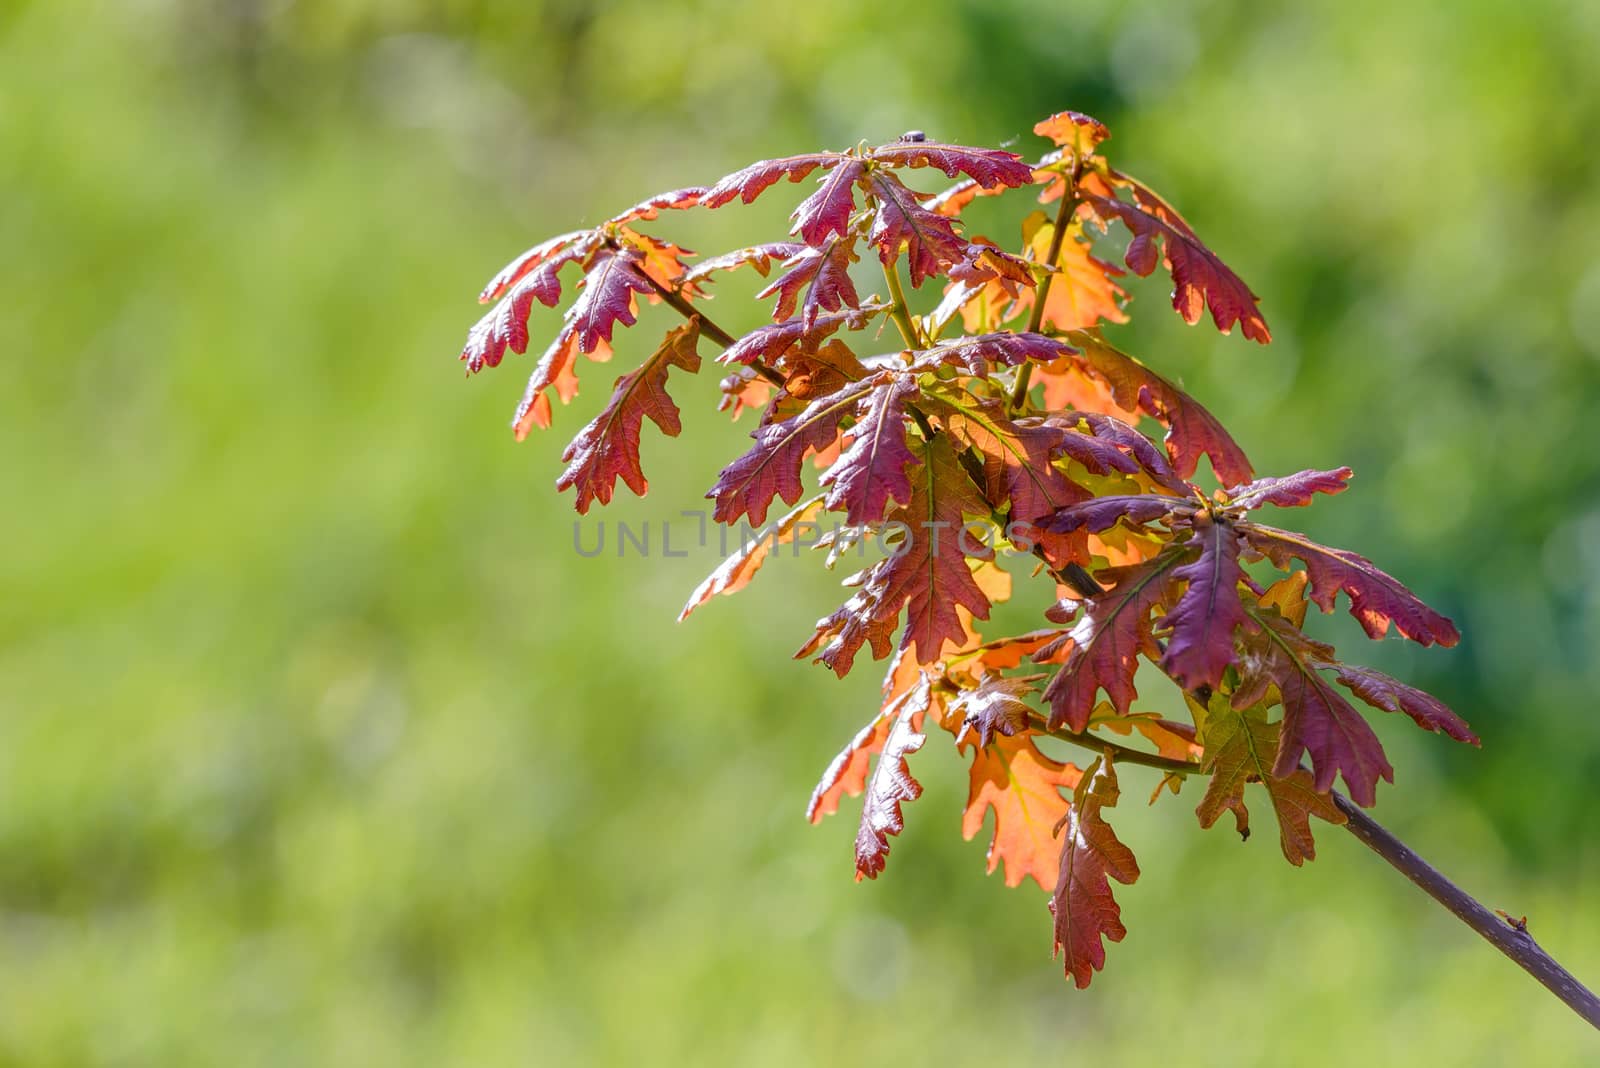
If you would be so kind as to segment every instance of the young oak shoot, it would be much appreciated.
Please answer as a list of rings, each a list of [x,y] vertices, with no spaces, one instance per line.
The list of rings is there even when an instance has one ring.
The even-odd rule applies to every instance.
[[[512,423],[518,439],[553,422],[551,395],[570,403],[579,391],[578,356],[607,360],[617,328],[635,326],[642,302],[674,312],[666,337],[567,445],[559,489],[574,489],[577,512],[610,500],[619,479],[637,495],[648,490],[640,455],[644,420],[675,437],[681,415],[667,388],[699,370],[707,340],[728,370],[720,407],[757,413],[750,446],[708,481],[717,522],[764,524],[776,500],[791,508],[770,537],[742,547],[692,594],[684,614],[751,581],[774,543],[833,512],[852,538],[876,536],[892,550],[847,581],[855,592],[817,625],[798,651],[845,676],[865,651],[889,662],[880,707],[827,768],[806,812],[815,823],[848,796],[865,795],[855,854],[857,877],[876,878],[921,788],[912,770],[936,727],[970,763],[971,786],[962,828],[970,839],[995,811],[988,861],[1013,887],[1030,877],[1050,893],[1055,948],[1076,985],[1087,986],[1125,930],[1111,884],[1135,882],[1140,865],[1109,825],[1122,763],[1165,770],[1157,795],[1176,792],[1190,774],[1209,778],[1196,812],[1205,828],[1230,812],[1241,835],[1270,811],[1285,858],[1296,866],[1315,856],[1311,817],[1351,829],[1550,986],[1531,940],[1523,953],[1447,900],[1443,876],[1419,877],[1362,813],[1394,771],[1358,703],[1407,716],[1423,728],[1476,745],[1469,727],[1436,698],[1371,669],[1348,664],[1301,629],[1310,604],[1332,612],[1341,600],[1374,640],[1393,631],[1423,646],[1457,644],[1455,625],[1365,558],[1263,520],[1347,488],[1348,467],[1258,478],[1243,449],[1203,405],[1104,337],[1103,326],[1128,321],[1125,272],[1098,250],[1118,223],[1131,236],[1120,259],[1133,274],[1170,273],[1173,308],[1191,325],[1208,312],[1216,328],[1266,345],[1272,338],[1253,293],[1158,193],[1110,163],[1104,124],[1068,110],[1034,127],[1053,146],[1033,163],[1007,151],[934,143],[915,133],[888,144],[759,161],[707,186],[661,193],[599,224],[537,244],[494,277],[480,297],[496,304],[470,332],[461,356],[473,373],[527,349],[532,304],[559,305],[565,270],[579,276],[560,330],[536,363]],[[750,203],[782,184],[810,181],[787,236],[688,265],[689,251],[648,232],[661,213]],[[1058,597],[1042,628],[1017,636],[984,635],[979,626],[1010,592],[1010,578],[994,564],[996,542],[964,536],[974,520],[992,525],[1002,546],[1033,556]],[[1015,246],[966,231],[961,214],[975,198],[1025,189],[1054,210],[1028,213]],[[779,272],[757,297],[773,309],[735,330],[704,313],[707,290],[723,271]],[[1135,710],[1137,678],[1163,673],[1187,695],[1188,723]],[[1094,754],[1084,769],[1050,759],[1036,745],[1041,737],[1065,739]],[[901,268],[913,289],[938,284],[945,298],[931,314],[915,317],[905,302]],[[868,293],[867,259],[878,259],[888,297]],[[1193,481],[1204,457],[1223,488],[1208,493]],[[1600,1004],[1573,993],[1567,1001],[1600,1024]],[[929,170],[959,181],[939,191],[920,188]],[[1285,573],[1269,585],[1252,578],[1251,563]],[[1139,429],[1148,418],[1165,428],[1159,445]],[[807,502],[807,459],[823,469]]]

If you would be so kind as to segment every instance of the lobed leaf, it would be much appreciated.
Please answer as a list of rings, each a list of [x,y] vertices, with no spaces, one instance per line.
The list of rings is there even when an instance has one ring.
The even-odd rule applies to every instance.
[[[1163,620],[1171,632],[1160,666],[1184,691],[1220,686],[1224,673],[1237,659],[1234,647],[1234,633],[1249,622],[1239,596],[1238,585],[1245,577],[1239,562],[1241,538],[1227,521],[1213,521],[1204,512],[1195,517],[1194,532],[1186,547],[1199,547],[1198,558],[1172,571],[1173,578],[1187,583],[1184,593]]]
[[[1444,734],[1458,741],[1478,745],[1479,740],[1462,719],[1435,697],[1375,670],[1351,665],[1335,665],[1337,681],[1374,708],[1407,715],[1423,729]]]
[[[1244,523],[1239,526],[1250,546],[1268,557],[1277,566],[1288,571],[1291,558],[1298,558],[1306,565],[1311,597],[1325,613],[1332,611],[1339,591],[1348,595],[1351,613],[1373,640],[1384,637],[1391,624],[1404,636],[1424,646],[1436,643],[1448,647],[1458,643],[1459,633],[1451,621],[1424,604],[1402,584],[1356,553],[1324,546],[1309,540],[1305,535],[1255,523]]]
[[[763,522],[774,496],[793,506],[804,492],[800,476],[806,453],[830,446],[839,434],[841,421],[853,410],[870,383],[850,383],[839,391],[813,399],[799,414],[780,422],[763,424],[750,433],[756,445],[721,471],[718,481],[705,496],[715,501],[713,516],[716,522],[730,524],[746,514],[755,525]]]
[[[1142,186],[1134,185],[1137,203],[1085,192],[1083,199],[1103,223],[1119,217],[1134,235],[1125,255],[1126,265],[1141,277],[1148,276],[1164,258],[1174,283],[1173,306],[1190,325],[1198,321],[1202,311],[1208,306],[1218,331],[1227,334],[1239,322],[1246,337],[1263,344],[1271,341],[1270,331],[1256,307],[1258,299],[1247,285],[1196,237],[1176,213],[1155,207],[1161,202]],[[1155,239],[1161,239],[1164,254],[1157,253]]]
[[[1211,774],[1204,797],[1196,810],[1201,826],[1209,829],[1225,811],[1234,811],[1241,834],[1248,835],[1248,813],[1243,799],[1246,782],[1259,781],[1267,791],[1279,828],[1281,849],[1286,859],[1296,867],[1315,857],[1315,845],[1309,822],[1312,815],[1337,825],[1347,821],[1326,793],[1316,790],[1310,772],[1297,766],[1287,777],[1280,777],[1271,769],[1278,749],[1280,724],[1269,723],[1262,714],[1253,710],[1242,712],[1233,709],[1225,698],[1217,697],[1206,714],[1204,732],[1205,758],[1203,769]]]
[[[1185,479],[1194,477],[1200,455],[1208,455],[1219,480],[1227,486],[1247,482],[1252,478],[1252,467],[1242,450],[1212,414],[1192,398],[1134,358],[1118,350],[1093,335],[1075,331],[1069,338],[1082,350],[1077,359],[1081,366],[1107,383],[1118,406],[1128,411],[1143,411],[1169,426],[1166,447],[1178,475]]]
[[[823,511],[822,498],[818,496],[798,506],[779,519],[770,530],[757,531],[720,565],[693,591],[678,617],[679,622],[683,622],[692,611],[710,601],[713,596],[733,594],[744,588],[761,568],[773,549],[796,540],[809,525],[814,528],[815,520]]]
[[[1109,883],[1110,878],[1130,885],[1140,876],[1137,860],[1102,817],[1102,810],[1116,805],[1120,793],[1110,757],[1097,759],[1081,776],[1066,826],[1057,882],[1050,904],[1054,919],[1054,951],[1063,957],[1065,969],[1080,989],[1089,986],[1095,970],[1103,969],[1105,958],[1104,940],[1119,941],[1127,934]]]
[[[782,264],[784,273],[757,294],[758,299],[779,295],[772,318],[781,322],[793,318],[798,306],[802,323],[814,324],[820,312],[859,308],[860,300],[849,273],[851,264],[857,261],[853,237],[833,236],[815,248],[803,246],[798,252]],[[804,304],[799,303],[802,289],[806,293]]]
[[[1103,688],[1118,714],[1125,714],[1137,693],[1133,682],[1139,654],[1160,655],[1150,631],[1150,613],[1167,596],[1181,554],[1171,552],[1141,565],[1102,570],[1096,579],[1113,583],[1109,589],[1086,602],[1079,619],[1069,632],[1072,652],[1043,694],[1051,709],[1047,727],[1052,730],[1064,724],[1078,733],[1087,727],[1098,690]]]
[[[1072,807],[1060,791],[1076,789],[1083,775],[1077,767],[1050,759],[1039,751],[1030,733],[1018,732],[994,738],[991,742],[976,746],[969,772],[969,792],[962,825],[962,836],[969,841],[981,831],[988,810],[994,810],[994,830],[987,853],[987,872],[992,874],[1003,862],[1005,885],[1014,888],[1030,877],[1047,893],[1060,875],[1062,842],[1055,832]]]
[[[946,435],[939,434],[929,441],[916,441],[913,451],[922,454],[913,474],[911,503],[888,514],[903,536],[890,555],[866,570],[861,577],[862,589],[835,612],[819,621],[811,639],[797,652],[796,657],[813,656],[843,678],[861,647],[870,641],[875,657],[886,656],[902,609],[907,623],[899,646],[923,665],[937,661],[946,642],[960,646],[967,638],[962,611],[977,619],[987,619],[991,602],[966,563],[968,554],[985,560],[993,554],[982,544],[966,548],[962,534],[965,515],[986,515],[989,508],[958,461]]]
[[[1300,507],[1310,505],[1317,493],[1336,494],[1345,490],[1353,472],[1348,466],[1329,471],[1304,470],[1285,477],[1260,479],[1241,486],[1232,487],[1226,491],[1228,507],[1234,510],[1250,510],[1269,504],[1281,507]]]
[[[698,201],[702,206],[712,209],[718,208],[737,198],[749,205],[765,191],[784,178],[797,183],[818,168],[832,168],[854,157],[834,152],[819,152],[759,161],[726,176],[713,185]]]
[[[904,824],[901,804],[921,797],[922,787],[912,775],[906,760],[908,755],[921,749],[927,737],[916,728],[921,716],[928,706],[928,683],[924,679],[917,688],[905,695],[891,713],[892,722],[871,776],[867,781],[861,823],[856,842],[856,878],[876,878],[884,869],[890,847],[888,836],[901,834]]]
[[[865,164],[860,159],[848,158],[822,176],[818,189],[805,199],[790,216],[795,220],[791,233],[798,234],[807,245],[818,248],[831,233],[843,239],[850,231],[850,215],[854,210],[854,185],[865,174]]]
[[[585,514],[593,501],[608,504],[619,476],[636,495],[643,496],[649,487],[640,467],[640,436],[643,420],[648,416],[666,436],[677,436],[681,429],[679,410],[665,390],[669,369],[674,366],[697,373],[701,360],[696,350],[699,336],[699,319],[695,319],[669,332],[661,345],[638,369],[617,379],[611,399],[595,419],[585,426],[561,455],[568,466],[556,480],[557,490],[575,489],[577,513]]]
[[[907,470],[918,462],[906,442],[906,403],[918,390],[915,379],[891,374],[883,375],[865,396],[860,416],[850,433],[851,444],[821,478],[821,485],[828,488],[825,503],[829,510],[845,512],[849,524],[860,525],[881,520],[891,501],[904,505],[911,503],[912,492]]]
[[[900,141],[874,148],[870,154],[876,162],[896,167],[935,167],[951,178],[965,173],[979,188],[994,190],[1024,186],[1033,181],[1033,168],[1019,156],[1007,151],[922,141]]]
[[[865,185],[877,205],[868,241],[877,246],[882,263],[892,270],[904,247],[912,288],[918,288],[927,278],[939,275],[948,266],[961,263],[967,256],[967,242],[957,235],[948,219],[925,209],[918,202],[916,195],[889,172],[873,171],[866,176]]]

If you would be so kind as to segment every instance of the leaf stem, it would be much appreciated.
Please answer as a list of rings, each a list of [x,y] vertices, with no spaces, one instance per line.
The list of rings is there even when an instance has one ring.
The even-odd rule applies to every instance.
[[[1078,205],[1077,185],[1081,172],[1081,158],[1075,153],[1070,173],[1064,177],[1064,186],[1045,262],[1048,269],[1039,282],[1027,328],[1029,333],[1037,333],[1042,325],[1047,296],[1055,276],[1066,227]],[[1020,369],[1010,399],[1010,411],[1019,411],[1026,401],[1030,386],[1033,366],[1031,362],[1024,362]]]
[[[1502,919],[1417,855],[1413,850],[1340,793],[1332,792],[1332,801],[1347,818],[1346,827],[1353,835],[1488,942],[1522,968],[1593,1027],[1600,1031],[1600,999],[1546,952],[1521,925]]]
[[[915,350],[923,347],[920,333],[911,317],[903,287],[898,274],[898,263],[884,265],[884,274],[892,301],[891,314],[905,341],[908,348]]]
[[[1206,774],[1198,763],[1176,760],[1124,746],[1087,732],[1076,732],[1063,728],[1042,731],[1048,735],[1101,754],[1111,750],[1114,760],[1121,763],[1134,764],[1178,774]],[[1043,719],[1034,719],[1034,725],[1042,729]]]
[[[646,279],[663,301],[687,319],[699,318],[701,333],[710,338],[725,349],[736,343],[736,338],[705,316],[703,312],[696,308],[675,289],[669,288],[646,275]],[[786,381],[780,373],[760,361],[753,361],[750,366],[770,383],[780,388],[785,387]]]

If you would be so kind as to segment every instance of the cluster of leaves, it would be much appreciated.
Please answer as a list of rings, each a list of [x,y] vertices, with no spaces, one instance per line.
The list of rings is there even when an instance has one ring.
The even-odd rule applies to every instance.
[[[1456,643],[1455,626],[1363,557],[1258,520],[1260,509],[1298,507],[1346,488],[1348,468],[1257,479],[1244,452],[1212,414],[1170,381],[1107,342],[1102,327],[1127,321],[1124,269],[1095,253],[1119,222],[1131,235],[1120,258],[1134,274],[1171,273],[1173,307],[1192,324],[1208,309],[1218,330],[1271,340],[1254,295],[1167,202],[1101,154],[1107,128],[1092,118],[1064,111],[1035,127],[1055,147],[1035,163],[1004,151],[931,143],[915,134],[886,145],[760,161],[714,184],[658,195],[592,228],[547,240],[508,265],[481,294],[497,304],[472,330],[462,356],[474,371],[526,350],[531,303],[557,305],[568,265],[582,274],[560,331],[538,362],[513,422],[518,438],[551,422],[550,390],[567,402],[577,393],[576,355],[608,359],[615,327],[635,324],[639,300],[671,306],[683,319],[639,367],[617,379],[607,403],[567,446],[558,487],[575,491],[578,512],[611,499],[617,480],[644,494],[639,438],[646,417],[669,437],[680,432],[680,412],[666,390],[670,370],[698,372],[702,340],[720,347],[722,409],[757,412],[752,445],[723,469],[708,492],[719,523],[764,525],[776,499],[792,508],[752,537],[695,591],[683,613],[748,584],[774,546],[836,517],[822,544],[833,560],[862,539],[879,538],[891,551],[845,581],[854,594],[818,624],[799,651],[845,676],[864,648],[889,663],[881,707],[828,767],[807,808],[813,822],[838,809],[842,796],[866,795],[855,849],[858,878],[878,876],[920,786],[909,765],[933,723],[971,760],[963,833],[972,838],[994,812],[988,864],[1014,886],[1031,877],[1050,895],[1055,946],[1080,987],[1104,964],[1104,942],[1125,935],[1110,881],[1132,884],[1140,868],[1105,818],[1119,798],[1118,764],[1145,764],[1165,771],[1156,796],[1198,774],[1208,781],[1196,813],[1207,828],[1228,812],[1248,835],[1247,785],[1256,784],[1270,803],[1284,856],[1296,866],[1315,854],[1309,818],[1344,822],[1331,794],[1338,778],[1363,807],[1394,774],[1369,723],[1344,694],[1465,742],[1477,739],[1439,700],[1378,672],[1347,664],[1301,630],[1309,603],[1332,612],[1340,595],[1370,637],[1396,632],[1423,645]],[[688,251],[639,229],[665,211],[720,207],[821,172],[814,189],[794,208],[791,240],[751,246],[687,266]],[[1027,559],[1058,597],[1041,630],[987,641],[976,627],[1012,589],[995,549]],[[1028,215],[1017,252],[964,230],[960,215],[975,198],[1028,186],[1055,212]],[[775,300],[770,320],[736,336],[702,310],[713,278],[746,267],[774,279],[757,296]],[[1191,719],[1181,723],[1134,709],[1141,663],[1169,677],[1184,694]],[[913,315],[902,289],[901,262],[913,288],[939,281],[944,297],[930,313]],[[1040,751],[1043,738],[1065,739],[1095,754],[1081,770]],[[915,170],[938,170],[958,184],[930,194],[906,184]],[[887,295],[862,294],[863,258],[878,259]],[[890,351],[864,352],[891,321],[902,343]],[[1204,456],[1221,487],[1208,493],[1193,481]],[[822,473],[807,498],[807,459]],[[1160,424],[1160,444],[1141,428]]]

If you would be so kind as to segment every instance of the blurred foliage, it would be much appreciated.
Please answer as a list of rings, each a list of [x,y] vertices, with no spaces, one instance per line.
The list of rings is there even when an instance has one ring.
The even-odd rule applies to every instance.
[[[873,706],[870,671],[844,684],[805,664],[772,669],[839,595],[809,562],[778,561],[752,590],[673,628],[673,612],[716,555],[579,558],[567,503],[551,490],[560,437],[514,447],[505,428],[527,359],[464,384],[453,364],[480,280],[542,234],[763,155],[893,137],[908,127],[982,144],[1022,136],[1039,115],[1074,106],[1111,123],[1126,167],[1165,191],[1261,295],[1277,341],[1265,351],[1161,313],[1158,283],[1135,287],[1147,311],[1119,340],[1183,381],[1228,423],[1265,472],[1351,463],[1356,488],[1306,517],[1313,534],[1363,550],[1459,619],[1467,641],[1449,653],[1384,643],[1375,662],[1449,698],[1485,739],[1481,752],[1381,722],[1401,781],[1381,793],[1378,816],[1487,901],[1515,913],[1578,974],[1600,979],[1600,721],[1591,711],[1600,676],[1600,161],[1600,6],[1578,0],[1462,4],[899,0],[795,5],[359,0],[153,0],[96,6],[19,0],[0,8],[0,342],[11,356],[0,421],[9,513],[0,584],[0,1061],[43,1064],[812,1064],[851,1059],[1253,1063],[1575,1064],[1594,1039],[1578,1020],[1339,831],[1321,828],[1317,862],[1291,870],[1272,843],[1194,827],[1195,792],[1117,821],[1134,850],[1169,857],[1122,895],[1133,932],[1089,994],[1072,992],[1050,960],[1043,897],[982,877],[982,846],[958,841],[961,763],[932,741],[917,765],[929,786],[879,883],[850,884],[850,816],[808,829],[798,815],[815,776]],[[693,505],[746,430],[714,418],[711,379],[647,501],[626,500],[605,519],[657,522]],[[708,252],[743,242],[737,212],[687,225]],[[1215,916],[1209,933],[1185,927],[1178,906]],[[613,371],[590,368],[584,411]]]

